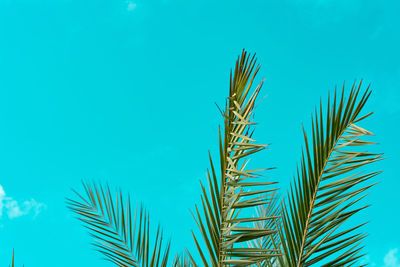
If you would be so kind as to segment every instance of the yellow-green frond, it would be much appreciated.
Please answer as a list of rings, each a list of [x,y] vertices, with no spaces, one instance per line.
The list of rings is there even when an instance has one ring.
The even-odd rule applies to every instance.
[[[254,217],[249,211],[257,207],[268,203],[275,189],[270,187],[274,183],[261,180],[260,170],[251,170],[246,167],[249,156],[265,149],[266,145],[257,144],[252,137],[254,123],[252,119],[256,100],[262,85],[262,81],[254,90],[252,86],[259,68],[256,64],[256,58],[243,51],[242,55],[237,60],[235,70],[231,77],[229,95],[223,115],[224,121],[223,131],[219,133],[220,145],[220,177],[218,177],[216,168],[210,155],[210,163],[211,167],[207,174],[207,186],[201,184],[202,194],[201,205],[195,207],[194,216],[204,243],[200,244],[200,239],[193,234],[202,262],[202,266],[247,266],[264,260],[274,255],[276,251],[268,251],[261,248],[242,246],[248,242],[277,232],[273,229],[255,226],[252,222],[274,220],[270,217]]]

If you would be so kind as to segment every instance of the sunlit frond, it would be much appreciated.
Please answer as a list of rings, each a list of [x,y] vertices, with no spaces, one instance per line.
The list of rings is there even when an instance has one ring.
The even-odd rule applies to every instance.
[[[257,207],[256,212],[257,217],[267,217],[276,218],[272,220],[260,221],[254,222],[254,227],[259,228],[270,229],[274,231],[272,234],[256,239],[249,241],[247,245],[250,247],[263,249],[267,251],[275,252],[275,257],[270,257],[262,261],[258,262],[253,266],[258,267],[268,267],[285,266],[284,259],[282,253],[281,242],[279,234],[279,228],[281,224],[280,217],[281,213],[281,209],[279,204],[279,198],[275,194],[270,197],[268,204],[262,205]]]
[[[256,64],[256,59],[244,51],[236,63],[235,70],[231,79],[229,95],[225,109],[222,114],[224,118],[224,132],[220,134],[220,167],[221,173],[219,179],[211,155],[210,160],[211,168],[208,172],[208,187],[201,184],[202,194],[202,203],[200,209],[197,205],[194,215],[204,242],[204,247],[200,244],[199,240],[193,232],[194,239],[204,266],[247,266],[264,260],[274,255],[276,251],[272,251],[253,247],[242,247],[246,242],[269,235],[275,234],[276,230],[254,226],[253,222],[272,220],[275,217],[254,217],[250,212],[254,208],[268,203],[270,197],[276,190],[268,186],[274,183],[261,180],[260,170],[248,170],[246,166],[249,156],[265,149],[265,145],[256,144],[252,137],[252,126],[256,123],[252,121],[255,102],[262,86],[262,81],[256,89],[252,91],[252,85],[259,68]]]
[[[13,248],[12,259],[11,267],[14,267],[14,250]]]

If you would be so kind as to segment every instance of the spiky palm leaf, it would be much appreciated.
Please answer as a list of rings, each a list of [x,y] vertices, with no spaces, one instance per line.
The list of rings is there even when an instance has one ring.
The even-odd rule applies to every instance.
[[[270,230],[276,231],[270,235],[265,236],[260,238],[249,241],[247,245],[254,248],[258,248],[275,252],[275,257],[268,258],[263,261],[258,262],[253,266],[258,267],[266,267],[285,266],[283,260],[282,253],[281,242],[279,234],[279,229],[281,222],[281,210],[279,200],[275,193],[271,197],[267,204],[257,207],[256,212],[257,217],[272,217],[276,219],[264,221],[258,221],[254,222],[254,226],[257,228],[272,229]]]
[[[364,147],[373,143],[364,140],[364,136],[373,135],[368,131],[355,125],[370,115],[360,116],[361,111],[370,95],[369,87],[362,95],[360,100],[358,96],[361,86],[361,81],[358,87],[354,85],[346,101],[344,93],[344,86],[340,101],[334,93],[333,105],[328,98],[328,107],[325,115],[321,103],[319,113],[312,122],[312,140],[310,144],[304,131],[305,147],[300,167],[297,172],[296,180],[289,190],[288,203],[283,204],[283,228],[282,232],[285,266],[308,266],[312,265],[321,266],[349,266],[355,263],[361,255],[360,241],[366,236],[358,231],[362,224],[351,226],[347,220],[366,207],[358,204],[361,199],[365,196],[365,192],[372,186],[370,179],[380,172],[360,171],[358,169],[381,159],[381,154],[365,152]]]
[[[89,230],[90,235],[94,238],[94,245],[98,251],[102,253],[106,259],[121,267],[154,267],[159,266],[163,267],[167,265],[170,245],[169,242],[163,250],[163,234],[158,226],[153,246],[151,246],[150,233],[150,222],[148,214],[142,207],[137,207],[133,213],[129,196],[125,198],[120,190],[114,197],[109,188],[87,183],[84,186],[87,198],[82,197],[79,193],[75,192],[79,198],[79,202],[68,198],[67,204],[70,209],[77,214],[79,218]]]
[[[219,136],[220,150],[220,162],[221,176],[218,181],[216,170],[210,155],[211,170],[208,174],[208,191],[201,183],[202,193],[202,213],[197,207],[194,216],[205,244],[206,249],[203,248],[195,234],[193,236],[204,266],[243,266],[255,264],[275,254],[269,250],[241,246],[242,242],[250,241],[274,233],[274,229],[266,229],[262,227],[255,227],[251,222],[270,220],[274,218],[268,217],[254,217],[246,210],[268,203],[268,198],[275,190],[265,187],[274,183],[259,181],[259,170],[246,170],[247,157],[257,152],[264,150],[266,146],[257,144],[252,138],[252,131],[250,127],[255,124],[251,121],[256,100],[263,82],[251,93],[251,88],[255,77],[259,69],[255,57],[251,57],[244,51],[238,59],[233,77],[231,72],[231,80],[228,101],[223,113],[224,121],[224,134]]]

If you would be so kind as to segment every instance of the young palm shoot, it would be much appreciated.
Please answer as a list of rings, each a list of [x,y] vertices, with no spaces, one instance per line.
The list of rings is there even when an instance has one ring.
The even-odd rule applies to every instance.
[[[277,231],[268,228],[255,226],[253,222],[273,220],[275,217],[253,216],[251,212],[257,207],[268,203],[270,196],[276,191],[270,187],[273,183],[260,180],[260,170],[250,170],[246,168],[249,156],[265,149],[265,145],[256,144],[252,137],[252,127],[255,123],[251,122],[257,97],[262,85],[262,81],[256,89],[252,91],[252,84],[259,69],[254,56],[250,57],[244,50],[242,54],[237,60],[235,70],[230,82],[229,95],[225,109],[222,115],[224,119],[224,132],[220,134],[219,140],[220,154],[220,178],[217,177],[217,171],[210,156],[211,169],[208,173],[208,189],[201,183],[202,193],[202,202],[200,210],[196,205],[195,217],[204,245],[200,244],[198,237],[192,233],[202,261],[201,266],[211,266],[215,267],[230,266],[248,266],[262,261],[275,255],[275,250],[251,247],[246,246],[247,242],[273,234]]]

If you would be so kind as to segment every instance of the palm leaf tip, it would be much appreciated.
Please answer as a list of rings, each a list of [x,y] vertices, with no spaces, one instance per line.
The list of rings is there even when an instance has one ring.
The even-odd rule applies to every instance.
[[[11,267],[14,267],[14,250],[13,248],[12,257]]]
[[[193,258],[189,251],[186,249],[187,250],[183,253],[180,253],[175,256],[173,263],[173,267],[197,267]]]
[[[142,206],[137,206],[133,211],[129,196],[124,196],[120,190],[116,194],[112,194],[109,187],[97,186],[96,184],[84,183],[83,185],[86,197],[81,196],[79,193],[75,192],[78,200],[67,199],[67,207],[78,216],[78,218],[88,230],[94,240],[93,244],[96,250],[103,254],[104,257],[118,266],[129,267],[144,266],[148,267],[162,266],[166,266],[168,260],[170,244],[164,245],[164,240],[160,227],[158,227],[154,241],[151,247],[150,228],[150,221],[149,216]]]
[[[374,144],[364,138],[372,133],[355,124],[365,119],[373,113],[362,116],[361,112],[371,93],[368,87],[361,95],[360,90],[362,82],[357,87],[354,83],[347,99],[343,89],[340,99],[335,92],[332,103],[328,99],[328,107],[325,114],[320,104],[319,112],[312,121],[312,135],[310,139],[304,131],[305,148],[302,154],[302,160],[297,172],[295,183],[291,186],[288,196],[288,202],[282,205],[283,213],[283,229],[285,256],[288,266],[306,266],[314,264],[326,266],[347,266],[356,262],[360,254],[360,243],[365,236],[358,232],[361,225],[352,226],[347,220],[366,207],[359,204],[361,200],[372,185],[370,179],[381,172],[368,172],[367,165],[382,159],[382,154],[365,152],[364,147]]]
[[[204,250],[194,233],[194,239],[204,266],[240,266],[251,265],[273,255],[260,248],[242,246],[248,242],[272,234],[274,230],[256,227],[252,222],[269,220],[272,218],[258,217],[249,217],[247,210],[266,204],[269,200],[269,196],[274,193],[275,189],[269,187],[274,183],[268,182],[260,182],[259,170],[248,170],[246,166],[249,156],[265,149],[265,145],[256,144],[252,136],[254,122],[252,121],[255,102],[262,86],[262,81],[253,91],[252,86],[259,68],[256,64],[256,58],[244,51],[238,59],[234,71],[231,75],[229,94],[223,114],[224,122],[224,127],[220,134],[220,177],[218,177],[216,168],[210,155],[210,169],[207,173],[208,187],[201,184],[202,194],[200,209],[197,205],[194,216],[204,242]]]

